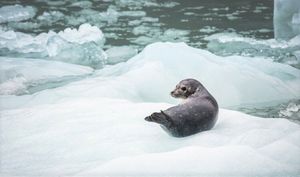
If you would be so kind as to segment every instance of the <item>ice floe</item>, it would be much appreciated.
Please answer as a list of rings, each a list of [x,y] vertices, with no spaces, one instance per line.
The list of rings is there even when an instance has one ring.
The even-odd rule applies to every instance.
[[[222,107],[240,104],[256,103],[298,97],[300,92],[299,83],[299,70],[289,66],[260,58],[251,58],[234,56],[228,57],[219,57],[207,51],[190,47],[183,43],[155,43],[148,46],[139,54],[126,62],[111,66],[107,66],[90,77],[59,87],[21,96],[7,95],[0,96],[1,102],[1,140],[1,174],[8,175],[43,176],[47,175],[88,176],[92,175],[115,176],[121,175],[136,176],[151,175],[155,176],[165,174],[176,176],[180,175],[212,176],[217,174],[221,176],[297,176],[300,171],[299,165],[300,145],[300,126],[285,119],[264,119],[225,109],[220,110],[218,122],[212,130],[204,132],[185,138],[175,138],[168,135],[158,125],[145,122],[143,118],[153,112],[172,106],[175,101],[170,99],[169,92],[179,80],[189,77],[193,77],[200,80],[216,98]],[[16,76],[15,72],[20,73],[28,78],[39,79],[49,69],[51,73],[61,76],[67,73],[88,73],[92,70],[62,63],[60,68],[56,62],[51,61],[29,60],[25,59],[21,61],[3,59],[7,66],[17,65],[9,78]],[[34,69],[38,72],[28,72]]]
[[[35,16],[37,10],[34,7],[30,6],[14,5],[11,5],[7,6],[2,6],[0,9],[0,23],[11,22],[11,21],[16,22],[26,20],[31,18]]]
[[[76,65],[64,63],[56,61],[48,61],[36,59],[32,59],[0,57],[0,66],[1,64],[0,73],[0,95],[15,95],[26,94],[31,92],[41,90],[37,88],[40,87],[43,89],[54,87],[56,84],[53,83],[60,83],[83,76],[85,76],[92,73],[93,69],[87,67]]]

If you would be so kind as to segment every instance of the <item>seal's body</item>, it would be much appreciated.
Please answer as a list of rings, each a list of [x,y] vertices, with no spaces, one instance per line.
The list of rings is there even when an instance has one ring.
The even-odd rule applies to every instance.
[[[211,129],[215,124],[217,119],[218,111],[218,105],[216,101],[213,97],[204,87],[200,82],[194,79],[186,79],[181,81],[171,93],[172,96],[176,98],[181,98],[185,99],[185,103],[175,106],[163,111],[154,113],[144,119],[148,121],[155,122],[161,124],[162,128],[172,135],[176,137],[183,137],[187,136],[203,131]]]

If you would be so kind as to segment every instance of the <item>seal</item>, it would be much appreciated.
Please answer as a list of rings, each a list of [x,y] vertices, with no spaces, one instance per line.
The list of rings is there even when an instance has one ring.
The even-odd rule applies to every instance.
[[[183,137],[195,134],[203,131],[210,130],[215,124],[217,120],[218,114],[218,105],[215,99],[200,82],[194,79],[186,79],[181,81],[177,84],[175,89],[171,92],[171,96],[175,98],[180,98],[184,99],[184,103],[171,107],[166,110],[158,112],[153,113],[149,116],[145,118],[146,121],[153,122],[160,124],[162,128],[166,131],[171,135],[175,137]]]

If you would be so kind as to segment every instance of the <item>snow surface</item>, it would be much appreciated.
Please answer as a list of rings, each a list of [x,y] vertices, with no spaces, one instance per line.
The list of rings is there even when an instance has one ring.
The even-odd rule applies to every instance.
[[[289,39],[295,36],[300,34],[300,1],[298,0],[275,0],[274,3],[274,17],[273,15],[274,26],[275,38],[278,39]]]
[[[222,107],[251,102],[255,103],[280,99],[299,97],[299,70],[291,67],[264,59],[233,56],[234,57],[219,57],[204,50],[192,48],[182,43],[156,43],[146,47],[141,53],[124,63],[106,67],[96,73],[91,77],[56,88],[45,90],[29,95],[16,96],[12,95],[0,96],[1,102],[0,122],[1,130],[0,140],[1,144],[0,152],[1,158],[0,172],[1,176],[11,175],[34,176],[145,176],[167,175],[176,176],[296,176],[300,174],[300,126],[285,119],[275,118],[266,119],[255,117],[238,112],[221,109],[218,122],[212,130],[184,138],[175,138],[170,136],[156,124],[144,121],[144,117],[155,111],[168,108],[174,104],[174,100],[170,99],[169,93],[178,81],[187,77],[193,77],[200,80],[216,98]],[[15,68],[20,73],[23,68]],[[40,60],[32,60],[32,64]],[[39,65],[43,68],[44,64]]]

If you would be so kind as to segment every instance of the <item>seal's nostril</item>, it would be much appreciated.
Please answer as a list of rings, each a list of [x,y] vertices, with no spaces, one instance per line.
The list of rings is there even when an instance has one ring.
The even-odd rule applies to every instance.
[[[174,91],[171,91],[170,93],[171,95],[174,94]]]

